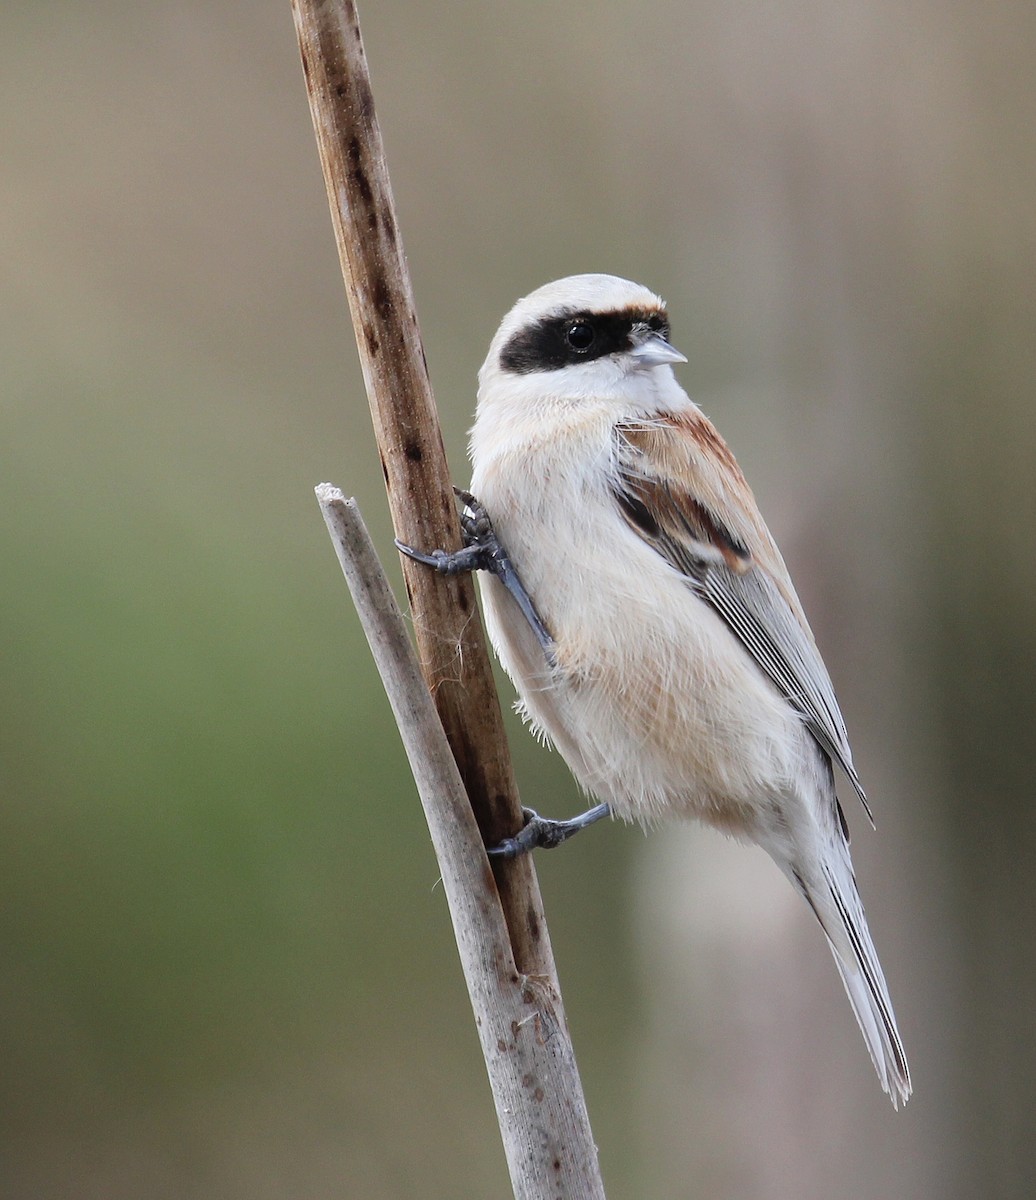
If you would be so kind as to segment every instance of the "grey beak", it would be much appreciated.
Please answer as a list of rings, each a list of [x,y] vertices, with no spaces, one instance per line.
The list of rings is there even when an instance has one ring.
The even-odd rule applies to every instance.
[[[647,330],[642,333],[635,333],[635,344],[630,353],[639,366],[647,368],[663,365],[688,362],[687,358],[677,350],[658,332]]]

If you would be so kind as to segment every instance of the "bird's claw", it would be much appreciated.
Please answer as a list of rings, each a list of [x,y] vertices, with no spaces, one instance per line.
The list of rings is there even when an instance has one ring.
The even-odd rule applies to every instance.
[[[486,509],[471,492],[454,486],[454,493],[464,506],[460,516],[460,521],[466,545],[481,544],[491,541],[495,546],[500,547]]]
[[[394,539],[394,543],[399,551],[413,560],[430,567],[442,575],[451,576],[481,568],[484,551],[480,546],[470,544],[455,552],[450,553],[438,547],[427,554],[402,542],[398,539]]]
[[[497,536],[485,508],[470,492],[455,487],[454,492],[465,507],[460,518],[465,544],[461,550],[450,552],[436,548],[428,554],[395,539],[396,548],[406,556],[447,576],[475,570],[485,570],[495,575],[515,600],[538,641],[550,665],[554,667],[556,647],[552,636],[545,626],[503,546]]]
[[[556,820],[542,817],[531,808],[523,807],[524,825],[518,834],[503,840],[495,846],[487,848],[487,854],[491,857],[506,859],[516,858],[537,848],[548,849],[557,847],[581,830],[608,815],[610,811],[608,804],[600,804],[576,817],[566,820]]]

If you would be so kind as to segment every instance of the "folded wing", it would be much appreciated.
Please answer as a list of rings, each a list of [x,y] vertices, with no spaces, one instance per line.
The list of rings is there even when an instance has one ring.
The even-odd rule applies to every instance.
[[[846,772],[872,821],[871,810],[853,764],[845,726],[826,670],[777,547],[759,515],[752,494],[728,448],[704,415],[694,412],[616,426],[614,492],[619,505],[631,527],[684,576],[695,593],[710,604],[797,713],[822,749]]]

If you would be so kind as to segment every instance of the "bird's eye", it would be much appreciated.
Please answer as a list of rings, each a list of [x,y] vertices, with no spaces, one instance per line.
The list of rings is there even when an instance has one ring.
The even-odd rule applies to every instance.
[[[571,348],[579,352],[583,352],[589,349],[595,340],[595,332],[592,326],[585,322],[575,322],[568,326],[565,333],[566,341]]]

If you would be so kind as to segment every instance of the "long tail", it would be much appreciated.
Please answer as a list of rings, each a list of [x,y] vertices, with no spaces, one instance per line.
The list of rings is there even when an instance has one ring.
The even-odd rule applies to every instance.
[[[817,880],[806,882],[801,875],[795,877],[823,927],[848,996],[862,1032],[882,1086],[896,1108],[908,1099],[912,1091],[909,1072],[886,983],[871,937],[852,869],[848,848],[838,831],[829,841]]]

